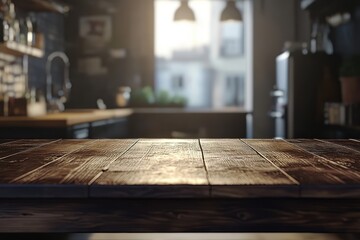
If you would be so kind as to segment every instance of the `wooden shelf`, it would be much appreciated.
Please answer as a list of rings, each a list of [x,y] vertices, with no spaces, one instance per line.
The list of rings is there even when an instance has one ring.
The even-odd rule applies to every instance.
[[[14,42],[5,42],[0,44],[0,53],[1,53],[8,56],[19,57],[26,55],[34,57],[40,58],[44,56],[44,50],[43,52],[44,44],[44,39],[43,34],[40,33],[36,34],[36,41],[35,46],[28,46],[20,43]],[[2,59],[5,60],[7,59]]]
[[[8,42],[0,44],[0,52],[6,54],[19,57],[22,56],[27,55],[40,58],[43,57],[44,53],[44,52],[42,49],[31,47],[21,44],[14,42]]]
[[[17,7],[22,8],[29,11],[38,11],[55,12],[63,14],[63,13],[67,13],[69,10],[69,6],[61,1],[57,0],[25,0],[27,1],[21,0],[13,0],[14,3]]]

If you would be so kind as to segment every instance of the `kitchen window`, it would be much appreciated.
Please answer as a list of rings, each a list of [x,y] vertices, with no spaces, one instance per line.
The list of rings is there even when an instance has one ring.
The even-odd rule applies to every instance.
[[[225,92],[226,100],[226,106],[244,106],[245,102],[244,103],[245,99],[244,92],[240,90],[244,89],[244,76],[242,75],[231,75],[226,77],[226,89],[225,87],[226,94]]]
[[[221,24],[220,39],[220,56],[223,57],[232,57],[243,56],[244,52],[244,35],[243,31],[244,31],[243,23],[232,22],[228,22],[230,23]]]
[[[173,90],[176,91],[181,91],[183,89],[184,81],[183,76],[181,75],[176,75],[174,76],[173,77]]]
[[[173,95],[181,95],[187,98],[188,107],[224,108],[229,107],[243,107],[251,111],[252,101],[252,78],[250,69],[252,69],[251,61],[252,13],[252,0],[236,1],[236,6],[242,14],[243,21],[220,21],[221,14],[226,5],[226,1],[216,0],[209,1],[197,0],[189,0],[188,4],[195,16],[195,21],[174,21],[174,14],[180,5],[180,1],[170,0],[155,0],[155,87],[155,91],[165,91]]]

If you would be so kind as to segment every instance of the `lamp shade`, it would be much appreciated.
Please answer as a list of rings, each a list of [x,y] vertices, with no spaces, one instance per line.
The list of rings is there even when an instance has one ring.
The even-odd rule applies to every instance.
[[[181,3],[179,7],[175,12],[174,19],[174,21],[179,21],[183,20],[194,21],[196,20],[195,15],[193,11],[189,6],[188,4],[188,0],[181,0]]]
[[[234,0],[228,0],[226,6],[223,11],[222,11],[220,20],[223,21],[233,20],[236,21],[241,21],[243,20],[242,15],[239,9],[238,9]]]

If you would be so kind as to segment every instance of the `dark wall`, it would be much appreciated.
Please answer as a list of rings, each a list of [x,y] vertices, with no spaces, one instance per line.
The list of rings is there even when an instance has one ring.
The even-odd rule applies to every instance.
[[[154,68],[154,16],[153,1],[143,0],[110,0],[104,1],[92,0],[90,5],[89,0],[75,0],[71,2],[73,9],[66,18],[65,28],[66,28],[67,52],[70,58],[72,64],[71,71],[71,77],[73,85],[73,89],[70,101],[67,107],[78,108],[92,108],[97,107],[96,100],[100,98],[103,99],[107,107],[116,107],[115,101],[115,97],[118,87],[123,86],[130,86],[133,88],[141,86],[153,84]],[[86,39],[80,37],[79,32],[79,22],[82,17],[87,17],[90,16],[107,16],[111,19],[112,25],[112,36],[110,41],[106,43],[104,47],[90,53],[85,46]],[[105,69],[105,73],[96,73],[90,74],[80,70],[80,63],[92,58],[94,58],[101,62],[101,67]],[[120,49],[126,50],[126,56],[122,58],[113,57],[109,52]]]
[[[43,33],[44,37],[45,47],[45,54],[43,58],[39,58],[29,57],[29,88],[34,87],[41,90],[45,95],[46,83],[46,72],[45,68],[48,55],[55,51],[64,51],[64,19],[63,15],[55,13],[36,13],[34,15],[36,19],[36,23],[38,32]],[[53,69],[54,83],[59,86],[61,85],[63,76],[63,63],[54,61]]]

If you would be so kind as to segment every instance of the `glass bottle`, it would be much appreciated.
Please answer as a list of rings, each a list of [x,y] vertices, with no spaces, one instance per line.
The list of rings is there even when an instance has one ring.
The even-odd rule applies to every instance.
[[[16,32],[15,28],[17,27],[16,18],[15,20],[16,15],[15,10],[15,6],[13,3],[9,3],[9,9],[8,13],[6,17],[7,30],[6,34],[8,37],[7,41],[15,41],[15,34],[16,36],[15,30]]]
[[[27,36],[28,30],[27,26],[26,19],[22,18],[20,19],[19,20],[19,42],[22,44],[27,45]]]
[[[27,31],[27,33],[26,42],[28,46],[34,46],[35,44],[35,39],[34,26],[32,21],[30,17],[27,17],[25,21],[26,21]]]

